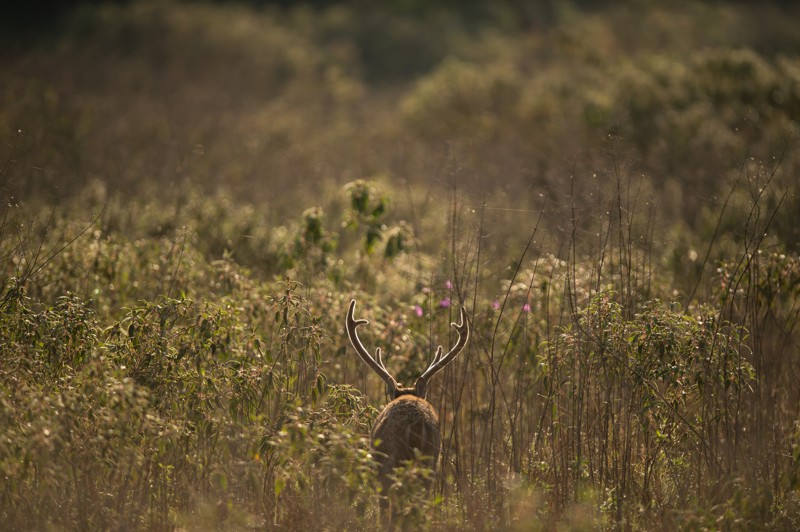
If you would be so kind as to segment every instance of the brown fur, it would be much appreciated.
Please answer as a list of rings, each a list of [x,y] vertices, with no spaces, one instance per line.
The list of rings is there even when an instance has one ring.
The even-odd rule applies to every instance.
[[[383,488],[383,496],[387,496],[391,483],[389,476],[393,469],[403,462],[415,458],[415,448],[420,455],[431,457],[431,469],[436,469],[441,446],[438,416],[433,407],[428,401],[415,395],[405,394],[398,397],[386,405],[379,415],[373,427],[371,437],[371,446],[377,451],[376,458],[379,464],[379,475]],[[383,498],[382,507],[387,504]]]
[[[385,459],[379,455],[378,459],[382,465],[392,464],[389,470],[403,461],[412,459],[416,448],[420,454],[432,457],[434,469],[440,450],[440,438],[438,417],[432,405],[424,399],[411,395],[402,395],[386,405],[376,420],[372,430],[371,441],[373,448],[386,455]],[[380,441],[376,447],[376,440]]]

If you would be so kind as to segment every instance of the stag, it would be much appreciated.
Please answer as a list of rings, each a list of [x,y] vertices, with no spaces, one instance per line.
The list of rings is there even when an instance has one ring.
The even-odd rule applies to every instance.
[[[451,324],[458,336],[456,344],[447,354],[443,355],[443,348],[439,346],[429,366],[416,381],[413,387],[404,387],[387,371],[381,357],[381,349],[377,347],[375,358],[371,356],[358,337],[356,329],[360,325],[370,323],[364,319],[356,320],[354,316],[356,301],[352,300],[346,317],[346,327],[349,338],[356,352],[363,361],[385,381],[390,401],[382,410],[373,426],[370,439],[372,449],[377,451],[376,458],[379,464],[378,474],[382,485],[381,507],[385,509],[388,503],[386,498],[391,482],[389,476],[393,469],[404,461],[413,459],[418,454],[430,458],[432,470],[436,468],[440,451],[441,441],[438,416],[434,408],[426,399],[429,380],[447,365],[462,351],[468,340],[470,331],[464,307],[460,309],[459,322]]]

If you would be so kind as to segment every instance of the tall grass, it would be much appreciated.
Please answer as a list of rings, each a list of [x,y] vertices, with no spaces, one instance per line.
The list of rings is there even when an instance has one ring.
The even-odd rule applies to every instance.
[[[9,206],[3,232],[2,411],[3,523],[14,528],[292,527],[297,525],[370,528],[377,518],[378,486],[366,436],[381,400],[380,382],[348,351],[341,326],[345,305],[354,294],[369,303],[364,313],[377,326],[365,332],[365,343],[386,348],[388,365],[404,381],[426,365],[434,344],[450,342],[447,326],[457,302],[466,303],[474,330],[468,349],[433,383],[432,398],[443,420],[443,455],[432,498],[423,490],[426,468],[412,464],[401,472],[392,496],[404,502],[407,526],[488,528],[566,525],[634,528],[792,526],[797,521],[797,394],[791,371],[796,361],[798,258],[761,248],[775,212],[760,210],[763,195],[754,198],[740,252],[725,264],[702,266],[702,296],[683,303],[650,240],[652,219],[637,210],[648,201],[615,193],[607,196],[614,212],[602,214],[593,255],[577,252],[577,217],[562,258],[545,252],[553,236],[534,224],[528,247],[521,247],[508,268],[493,272],[482,244],[491,222],[485,213],[463,208],[461,195],[452,193],[448,270],[413,270],[431,260],[414,246],[399,255],[376,253],[395,233],[361,224],[364,239],[338,235],[333,222],[319,233],[340,244],[325,252],[335,258],[320,263],[306,217],[294,229],[305,245],[288,249],[297,270],[278,260],[272,277],[250,271],[230,256],[214,259],[209,237],[193,231],[190,209],[160,238],[128,238],[142,221],[120,205],[96,219],[55,214],[23,224],[25,208]],[[383,216],[376,185],[360,183],[339,192],[354,199],[339,217]],[[250,210],[231,211],[232,238]],[[359,266],[337,271],[339,259]]]
[[[202,5],[138,3],[81,9],[53,38],[0,58],[7,83],[1,96],[0,332],[0,523],[4,529],[374,529],[380,521],[378,496],[391,497],[404,511],[397,526],[409,529],[797,529],[800,525],[800,398],[797,383],[800,268],[797,234],[798,36],[785,26],[793,11],[716,4],[645,10],[629,4],[600,12],[558,11],[543,29],[513,30],[501,20],[471,27],[450,15],[380,19],[384,33],[368,26],[376,15],[344,5],[324,10],[263,10]],[[442,418],[443,458],[427,493],[431,470],[414,461],[397,470],[391,492],[380,493],[367,433],[385,399],[382,384],[349,350],[342,322],[352,297],[364,302],[364,344],[382,348],[389,371],[407,384],[426,367],[438,344],[449,345],[457,307],[466,306],[473,332],[466,350],[431,383],[430,398]],[[364,49],[375,45],[399,61],[409,39],[418,53],[412,62],[383,67]],[[755,11],[768,29],[752,26]]]

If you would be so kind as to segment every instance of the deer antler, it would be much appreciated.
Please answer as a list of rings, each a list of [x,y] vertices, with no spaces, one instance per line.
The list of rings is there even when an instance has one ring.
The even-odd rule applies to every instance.
[[[376,348],[376,358],[372,357],[363,345],[357,335],[356,328],[360,325],[370,323],[365,319],[356,320],[354,317],[354,311],[356,303],[354,298],[350,304],[346,319],[346,325],[347,331],[350,341],[360,358],[384,380],[393,393],[397,393],[400,388],[395,380],[386,369],[382,361],[380,348]]]
[[[443,350],[442,346],[439,346],[433,360],[427,369],[416,381],[415,386],[417,392],[420,397],[425,397],[427,384],[431,377],[447,365],[460,353],[468,341],[470,330],[464,307],[461,306],[459,316],[459,323],[450,323],[458,335],[458,339],[455,345],[446,355],[442,356]]]

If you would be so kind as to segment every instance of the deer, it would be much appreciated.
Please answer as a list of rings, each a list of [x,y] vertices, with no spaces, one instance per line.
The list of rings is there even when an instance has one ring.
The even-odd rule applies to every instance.
[[[375,453],[378,464],[378,477],[382,487],[380,503],[382,511],[388,507],[387,495],[392,483],[390,475],[394,469],[405,461],[414,459],[417,454],[430,458],[432,471],[436,471],[441,445],[439,419],[435,409],[426,399],[430,379],[450,363],[463,350],[469,338],[470,330],[464,307],[460,307],[459,322],[451,324],[458,336],[456,343],[448,353],[443,355],[443,347],[439,346],[429,366],[417,379],[413,387],[403,387],[387,370],[382,359],[380,346],[376,350],[375,357],[371,356],[358,337],[357,326],[369,324],[367,319],[354,319],[356,300],[352,299],[346,318],[346,328],[349,339],[358,356],[385,382],[389,401],[379,414],[371,430],[370,447]]]

